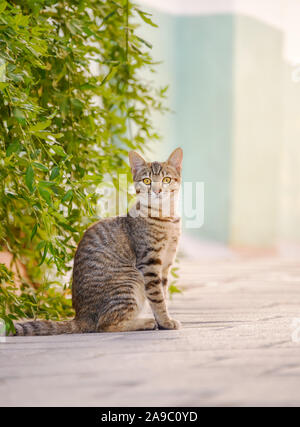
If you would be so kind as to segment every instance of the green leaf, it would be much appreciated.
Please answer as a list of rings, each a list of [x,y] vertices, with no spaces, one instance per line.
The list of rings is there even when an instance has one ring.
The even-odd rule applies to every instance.
[[[108,14],[103,18],[103,22],[104,22],[114,15],[117,11],[117,9],[114,10]]]
[[[28,188],[31,193],[33,192],[34,176],[34,172],[32,167],[30,164],[27,168],[25,176],[25,182]]]
[[[4,90],[9,84],[4,82],[1,82],[0,80],[0,90]]]
[[[73,196],[73,192],[72,190],[68,190],[64,196],[61,201],[64,203],[65,202],[70,200]]]
[[[42,164],[37,162],[33,162],[33,165],[37,168],[45,172],[48,172],[48,168]]]
[[[81,88],[79,89],[84,90],[94,90],[98,88],[97,86],[87,83],[85,83],[79,87]]]
[[[144,44],[149,48],[152,49],[152,47],[153,47],[151,43],[148,42],[142,38],[138,36],[136,36],[137,39]]]
[[[182,290],[181,290],[177,287],[174,285],[170,285],[169,288],[169,292],[171,295],[175,293],[182,293]]]
[[[21,124],[25,124],[26,122],[26,118],[23,112],[23,111],[18,108],[15,108],[13,112],[13,114],[17,121]]]
[[[130,173],[127,161],[129,149],[142,151],[158,138],[152,123],[153,113],[166,111],[162,103],[164,94],[152,77],[147,77],[154,69],[155,65],[149,51],[150,43],[138,35],[139,30],[136,21],[153,25],[151,15],[134,9],[133,3],[118,0],[100,1],[88,0],[56,2],[49,0],[0,1],[0,164],[1,186],[0,209],[1,216],[0,233],[3,244],[20,259],[26,260],[28,283],[24,282],[16,289],[10,267],[6,272],[0,263],[0,284],[8,284],[0,287],[0,317],[13,328],[13,319],[36,318],[63,319],[74,314],[71,307],[70,290],[58,277],[69,272],[76,246],[88,225],[94,221],[99,199],[107,197],[95,191],[108,175],[114,176],[118,173]],[[55,270],[57,277],[55,283],[47,281],[48,272]],[[112,189],[118,186],[117,180],[111,180]]]
[[[55,154],[56,154],[62,157],[66,157],[67,155],[64,150],[62,146],[58,145],[53,145],[51,148],[54,150]]]
[[[21,150],[22,147],[19,141],[13,141],[8,147],[6,151],[6,156],[8,157],[14,153],[15,153]]]
[[[7,2],[5,1],[1,1],[0,6],[0,13],[4,12],[4,10],[5,10],[7,6]]]
[[[45,247],[46,243],[46,241],[43,241],[43,240],[39,242],[36,248],[37,251],[39,251]]]
[[[39,186],[42,187],[51,188],[56,184],[53,182],[44,180],[40,180],[39,182]]]
[[[77,109],[82,110],[84,108],[84,104],[78,99],[74,98],[71,98],[70,101],[73,106]]]
[[[100,86],[102,86],[107,82],[113,78],[116,73],[118,69],[118,68],[119,67],[115,66],[110,69],[110,70],[104,78],[100,84]]]
[[[28,132],[35,133],[41,131],[45,129],[51,125],[51,120],[47,120],[43,122],[40,122],[32,126],[28,129],[30,131]]]
[[[5,61],[3,64],[1,59],[0,57],[0,81],[2,85],[2,87],[0,86],[1,89],[5,88],[5,85],[9,84],[4,82],[6,82],[6,65]]]
[[[55,166],[52,170],[50,175],[50,179],[51,181],[55,179],[55,178],[59,176],[60,168],[57,166]]]
[[[38,265],[39,266],[41,266],[44,262],[47,255],[48,250],[49,246],[49,244],[50,243],[46,242],[44,247],[44,251],[40,262]]]
[[[153,27],[159,27],[147,16],[152,16],[150,15],[152,14],[144,12],[138,9],[135,9],[138,13],[144,22],[148,24]]]
[[[39,192],[41,196],[46,202],[49,206],[53,206],[52,205],[51,193],[45,188],[40,185],[39,186]]]
[[[37,231],[38,225],[39,224],[35,224],[32,231],[30,239],[32,242],[32,240],[34,237]]]

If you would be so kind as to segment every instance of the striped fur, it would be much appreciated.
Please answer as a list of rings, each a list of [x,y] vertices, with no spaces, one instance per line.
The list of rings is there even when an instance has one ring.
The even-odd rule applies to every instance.
[[[158,329],[179,329],[180,323],[169,316],[166,303],[167,295],[168,273],[174,259],[180,234],[181,222],[175,213],[175,206],[181,180],[182,149],[177,149],[172,153],[167,162],[158,162],[148,163],[135,152],[131,152],[129,157],[137,195],[137,204],[124,216],[104,219],[95,224],[87,230],[79,244],[75,255],[73,271],[72,300],[76,315],[74,320],[64,322],[34,321],[15,324],[16,335],[51,335],[69,333],[129,331]],[[138,317],[147,298],[153,312],[154,318],[143,319]],[[172,178],[169,183],[162,182],[165,177]],[[144,184],[145,178],[150,179],[152,184]],[[168,201],[169,209],[164,209],[164,202]]]

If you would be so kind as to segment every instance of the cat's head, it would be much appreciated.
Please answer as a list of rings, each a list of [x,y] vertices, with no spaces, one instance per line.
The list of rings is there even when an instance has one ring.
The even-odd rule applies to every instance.
[[[143,197],[144,196],[153,200],[159,200],[171,195],[179,192],[181,181],[181,173],[183,153],[181,148],[177,148],[172,152],[167,161],[163,162],[146,162],[140,155],[133,151],[128,154],[136,192],[139,197]]]

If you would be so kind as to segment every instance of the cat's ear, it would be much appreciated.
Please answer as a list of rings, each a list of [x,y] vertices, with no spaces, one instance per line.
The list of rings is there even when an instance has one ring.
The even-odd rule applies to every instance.
[[[137,153],[134,151],[130,151],[129,154],[129,161],[131,168],[133,176],[134,175],[138,169],[139,169],[146,164],[145,160]]]
[[[183,156],[183,152],[181,148],[179,147],[172,152],[167,161],[168,164],[172,166],[176,169],[178,173],[181,173],[182,163]]]

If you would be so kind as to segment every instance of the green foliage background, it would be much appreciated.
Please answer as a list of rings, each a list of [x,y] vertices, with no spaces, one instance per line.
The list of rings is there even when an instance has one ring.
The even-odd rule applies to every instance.
[[[157,138],[151,120],[151,110],[164,110],[161,103],[166,88],[159,89],[141,77],[145,69],[153,71],[153,63],[150,53],[150,44],[138,36],[138,24],[155,26],[150,16],[129,1],[95,0],[26,0],[6,1],[0,0],[0,243],[2,250],[8,249],[13,255],[13,265],[19,260],[26,266],[30,280],[27,284],[22,276],[21,290],[16,289],[12,270],[0,263],[0,315],[11,329],[14,319],[41,317],[56,319],[72,315],[69,286],[56,281],[70,270],[70,264],[77,244],[88,224],[96,220],[95,207],[100,196],[95,193],[96,186],[103,182],[106,173],[110,173],[116,186],[116,174],[129,172],[126,155],[131,148],[143,151],[145,143]],[[57,280],[52,281],[48,272],[54,269]]]

